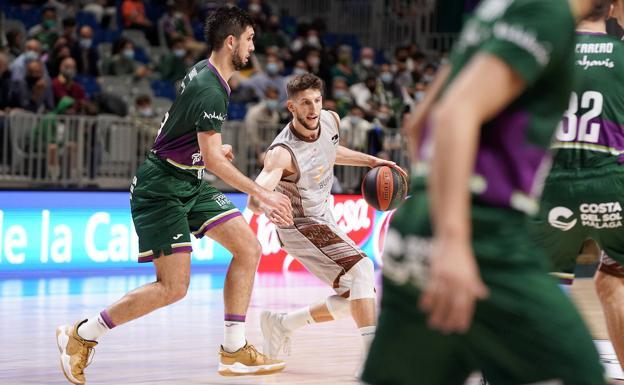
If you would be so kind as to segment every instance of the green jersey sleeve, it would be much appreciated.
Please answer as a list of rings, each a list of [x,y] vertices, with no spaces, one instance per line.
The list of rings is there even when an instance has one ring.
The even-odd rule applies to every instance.
[[[227,101],[220,92],[216,92],[214,89],[208,88],[199,93],[194,101],[194,107],[192,110],[195,115],[195,127],[198,132],[207,131],[213,131],[220,133],[223,124],[227,117]]]
[[[522,77],[528,87],[534,84],[552,60],[557,62],[565,55],[565,51],[569,46],[570,33],[568,33],[571,17],[569,9],[557,5],[550,1],[536,1],[514,2],[492,26],[490,38],[481,46],[480,51],[490,53],[501,59]]]

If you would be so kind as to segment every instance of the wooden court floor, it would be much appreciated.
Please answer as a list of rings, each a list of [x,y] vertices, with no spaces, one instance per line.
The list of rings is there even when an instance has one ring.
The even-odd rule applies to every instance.
[[[222,384],[241,385],[252,384],[329,385],[358,384],[354,376],[360,359],[360,341],[353,321],[347,320],[310,326],[297,331],[294,335],[291,355],[287,357],[287,366],[284,372],[269,376],[245,377],[221,377],[216,372],[218,348],[222,338],[222,277],[202,273],[193,275],[188,296],[181,302],[113,330],[101,339],[92,364],[87,370],[88,384],[98,385],[129,384],[137,385],[158,384]],[[95,314],[128,290],[152,279],[151,275],[80,278],[57,278],[24,282],[20,280],[0,280],[0,385],[39,384],[67,384],[60,370],[54,332],[57,325]],[[306,273],[292,273],[287,276],[264,274],[258,276],[251,306],[248,315],[248,339],[261,348],[261,336],[257,320],[262,309],[294,309],[329,295],[330,290]],[[574,284],[573,295],[585,312],[591,328],[598,338],[607,338],[597,299],[592,296],[593,291],[590,280],[579,280]],[[476,379],[472,378],[468,383],[476,385]]]

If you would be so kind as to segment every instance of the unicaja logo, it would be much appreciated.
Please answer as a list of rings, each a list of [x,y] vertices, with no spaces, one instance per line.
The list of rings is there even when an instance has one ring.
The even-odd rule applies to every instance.
[[[551,226],[559,229],[563,231],[567,231],[573,228],[577,222],[577,218],[569,222],[563,221],[561,220],[568,220],[574,215],[573,211],[565,207],[558,206],[550,210],[548,217],[548,221]]]

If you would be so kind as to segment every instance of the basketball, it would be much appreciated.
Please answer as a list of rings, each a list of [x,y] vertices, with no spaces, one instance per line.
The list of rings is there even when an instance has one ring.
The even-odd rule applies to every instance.
[[[405,198],[407,194],[407,180],[399,171],[392,167],[386,166],[379,166],[372,169],[365,175],[361,185],[362,195],[368,204],[378,210],[383,211],[388,211],[397,208]]]

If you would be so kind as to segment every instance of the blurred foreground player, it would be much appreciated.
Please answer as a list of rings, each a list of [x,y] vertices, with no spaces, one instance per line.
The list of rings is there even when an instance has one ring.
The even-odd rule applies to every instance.
[[[473,370],[482,370],[492,384],[528,384],[603,385],[607,383],[594,346],[586,328],[572,304],[548,274],[548,262],[545,253],[533,245],[529,234],[530,216],[538,210],[538,188],[548,168],[547,154],[551,138],[569,100],[574,74],[574,24],[593,9],[592,0],[485,0],[477,9],[474,17],[466,25],[452,55],[451,68],[442,69],[420,111],[431,105],[440,90],[442,95],[431,113],[429,130],[423,133],[411,132],[418,138],[420,163],[416,166],[412,187],[413,197],[396,212],[386,240],[382,307],[377,332],[364,368],[363,379],[371,384],[461,385]],[[417,115],[411,124],[422,121],[422,115]]]
[[[606,33],[606,21],[613,11],[613,1],[606,0],[595,8],[591,15],[577,25],[576,64],[579,77],[563,119],[557,130],[553,147],[557,150],[551,171],[546,181],[536,228],[536,238],[553,259],[555,274],[565,282],[572,282],[576,260],[586,239],[593,239],[602,251],[599,268],[595,275],[596,290],[602,305],[609,334],[620,363],[624,361],[624,266],[624,166],[624,43]]]
[[[275,372],[284,368],[284,362],[269,359],[245,341],[245,317],[251,295],[255,273],[260,255],[260,246],[253,232],[229,199],[201,178],[205,167],[233,187],[250,195],[262,203],[267,217],[293,223],[289,198],[258,185],[239,172],[230,162],[233,158],[231,146],[221,144],[221,126],[226,118],[228,99],[230,91],[227,81],[234,72],[246,64],[254,48],[252,19],[238,8],[219,8],[206,19],[206,38],[211,50],[210,59],[198,62],[182,81],[177,99],[166,114],[151,152],[138,170],[131,187],[131,202],[132,216],[139,239],[139,262],[154,262],[157,280],[133,291],[95,316],[71,325],[60,326],[56,331],[63,372],[69,381],[75,384],[85,384],[84,368],[88,365],[97,339],[110,329],[182,299],[187,293],[190,276],[191,233],[199,238],[205,235],[220,243],[234,255],[224,283],[225,337],[220,352],[219,373],[225,375],[262,374]]]
[[[392,162],[349,149],[339,144],[340,120],[335,112],[321,109],[323,81],[313,74],[295,75],[287,86],[288,101],[287,106],[293,117],[291,122],[279,133],[267,151],[263,168],[255,182],[269,190],[275,189],[289,197],[293,209],[294,223],[274,221],[282,247],[312,273],[333,288],[336,293],[319,303],[287,313],[264,311],[261,315],[261,328],[264,338],[265,354],[274,359],[282,350],[289,351],[291,334],[294,330],[309,324],[334,320],[352,316],[359,329],[366,353],[375,333],[376,315],[376,298],[374,268],[373,263],[337,225],[329,205],[335,165],[345,165],[367,167],[386,165],[405,173]],[[256,213],[263,212],[262,204],[251,196],[247,206]]]

